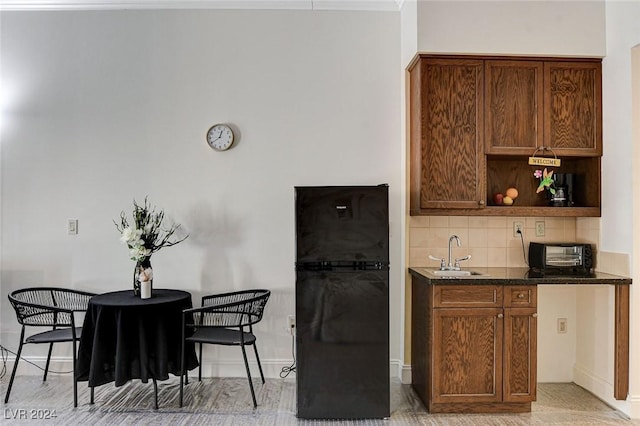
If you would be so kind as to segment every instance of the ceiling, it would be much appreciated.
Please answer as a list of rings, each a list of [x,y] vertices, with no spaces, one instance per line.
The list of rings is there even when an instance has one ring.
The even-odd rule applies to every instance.
[[[364,10],[387,11],[398,11],[405,0],[0,0],[0,10],[7,11],[52,10],[107,10],[130,9],[285,9],[308,10]]]

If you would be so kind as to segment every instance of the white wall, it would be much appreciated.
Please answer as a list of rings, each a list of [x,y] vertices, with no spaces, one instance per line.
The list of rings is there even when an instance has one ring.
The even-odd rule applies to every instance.
[[[633,222],[632,211],[632,197],[619,192],[619,188],[632,182],[632,154],[631,75],[631,48],[640,42],[640,1],[608,1],[606,9],[606,56],[603,61],[603,147],[602,170],[602,209],[601,242],[603,250],[614,252],[632,253],[631,227]]]
[[[259,330],[261,355],[272,376],[291,360],[291,341],[287,331],[287,315],[294,313],[294,185],[389,184],[391,201],[391,358],[398,363],[402,356],[401,299],[401,224],[403,183],[400,130],[400,29],[398,12],[357,12],[176,10],[170,11],[4,12],[1,17],[2,98],[1,183],[2,218],[1,267],[2,345],[16,350],[18,327],[5,295],[23,286],[60,285],[100,292],[131,288],[132,264],[112,222],[124,210],[130,215],[133,199],[140,201],[146,196],[192,234],[185,242],[153,255],[154,286],[190,290],[197,305],[202,294],[254,287],[269,288],[274,292]],[[236,146],[227,152],[213,152],[204,141],[207,128],[218,122],[232,123],[239,135]],[[212,350],[208,362],[242,364],[235,351],[219,355]],[[79,219],[79,235],[66,235],[67,218]]]
[[[632,84],[633,98],[632,102],[633,130],[633,171],[633,209],[634,217],[640,217],[640,43],[632,49]],[[635,361],[631,366],[632,379],[630,383],[630,395],[632,395],[633,404],[630,411],[632,418],[640,418],[640,382],[639,373],[640,365]],[[640,328],[640,316],[637,309],[640,305],[640,292],[636,291],[635,286],[631,290],[631,304],[634,308],[630,312],[631,324],[631,332],[633,336],[638,336]],[[640,263],[640,227],[636,222],[633,227],[633,264]],[[630,341],[630,359],[636,360],[640,358],[640,339],[635,338]],[[640,282],[640,271],[635,267],[633,275],[636,283]]]
[[[547,0],[539,1],[518,0],[514,1],[441,1],[419,0],[418,5],[418,47],[421,52],[496,54],[584,56],[601,57],[605,54],[604,23],[604,2],[600,0],[570,1]]]

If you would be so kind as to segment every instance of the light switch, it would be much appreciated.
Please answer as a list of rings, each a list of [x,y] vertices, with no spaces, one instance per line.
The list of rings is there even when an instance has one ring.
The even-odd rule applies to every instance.
[[[68,227],[67,225],[69,235],[74,235],[78,234],[78,220],[76,219],[68,219]]]

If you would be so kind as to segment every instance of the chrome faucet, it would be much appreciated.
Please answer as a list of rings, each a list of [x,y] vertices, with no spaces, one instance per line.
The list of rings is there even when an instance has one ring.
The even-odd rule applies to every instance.
[[[449,239],[448,246],[448,260],[447,269],[450,270],[458,270],[460,269],[458,261],[456,259],[457,269],[452,263],[452,249],[451,244],[453,240],[455,240],[459,248],[461,244],[460,238],[456,235],[451,235]]]
[[[440,270],[457,271],[461,270],[459,261],[469,260],[471,257],[471,255],[467,255],[463,257],[454,259],[454,262],[452,262],[452,241],[456,241],[458,248],[461,244],[460,238],[456,235],[451,235],[449,239],[448,248],[448,263],[445,263],[445,258],[440,258],[430,255],[429,256],[430,259],[440,261]]]

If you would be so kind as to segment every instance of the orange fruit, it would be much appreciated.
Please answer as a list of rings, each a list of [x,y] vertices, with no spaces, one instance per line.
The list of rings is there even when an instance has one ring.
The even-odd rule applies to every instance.
[[[505,195],[509,197],[514,200],[518,197],[518,190],[515,188],[511,187],[506,190]]]

